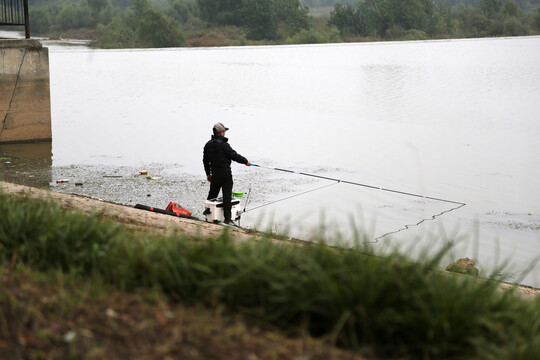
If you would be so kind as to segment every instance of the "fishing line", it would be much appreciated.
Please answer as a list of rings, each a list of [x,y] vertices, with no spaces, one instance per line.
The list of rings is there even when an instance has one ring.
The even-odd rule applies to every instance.
[[[261,205],[250,210],[254,210],[261,207],[269,205],[308,193],[341,183],[359,186],[384,191],[409,196],[459,205],[431,216],[431,218],[422,219],[422,220],[415,224],[409,224],[397,230],[386,233],[374,239],[374,241],[370,241],[367,243],[376,243],[381,239],[385,237],[408,229],[414,226],[418,226],[424,222],[434,220],[438,217],[442,216],[443,214],[451,212],[465,206],[466,203],[445,199],[433,197],[391,189],[355,182],[323,176],[301,172],[285,169],[268,167],[254,164],[250,165],[267,169],[317,178],[327,180],[333,181],[336,183],[331,184],[315,189],[298,194],[266,204]]]
[[[386,233],[374,239],[374,241],[366,242],[369,243],[376,243],[381,239],[389,235],[395,234],[405,230],[407,230],[411,227],[418,226],[424,222],[426,221],[430,221],[434,220],[438,217],[442,216],[443,214],[451,212],[460,208],[467,205],[463,203],[458,206],[444,211],[441,211],[443,212],[431,216],[431,218],[427,218],[423,219],[417,223],[416,224],[412,224],[404,225],[404,227],[394,231]]]
[[[320,190],[324,188],[332,186],[337,184],[340,182],[336,182],[336,183],[329,184],[313,189],[300,193],[296,194],[277,200],[251,208],[246,211],[244,208],[244,212],[248,212],[256,209],[274,204],[283,201],[312,192]]]
[[[296,174],[328,180],[346,184],[354,185],[389,192],[396,193],[404,195],[422,198],[432,200],[443,202],[451,203],[463,206],[467,205],[465,203],[446,199],[438,198],[407,192],[391,189],[355,182],[323,176],[312,174],[294,171],[285,169],[278,168],[274,168],[253,164],[250,166],[254,166],[267,169]]]
[[[248,194],[245,205],[243,211],[244,212],[246,212],[246,208],[249,201],[249,199],[251,192],[251,184],[249,187]]]

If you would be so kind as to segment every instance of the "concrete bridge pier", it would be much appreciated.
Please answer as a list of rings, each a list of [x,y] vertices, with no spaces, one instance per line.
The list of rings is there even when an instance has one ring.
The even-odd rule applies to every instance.
[[[9,143],[43,141],[52,141],[51,125],[50,85],[48,49],[42,46],[39,41],[31,39],[0,39],[0,143]]]

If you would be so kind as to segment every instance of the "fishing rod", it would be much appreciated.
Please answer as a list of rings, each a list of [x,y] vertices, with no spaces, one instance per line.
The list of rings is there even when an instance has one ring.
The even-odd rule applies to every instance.
[[[431,197],[413,193],[390,189],[376,186],[355,182],[334,178],[312,174],[290,170],[286,169],[269,167],[255,164],[251,163],[251,166],[289,173],[312,177],[326,180],[335,181],[341,183],[359,186],[389,192],[432,200],[456,204],[464,206],[466,205],[465,203],[456,201],[439,198]]]

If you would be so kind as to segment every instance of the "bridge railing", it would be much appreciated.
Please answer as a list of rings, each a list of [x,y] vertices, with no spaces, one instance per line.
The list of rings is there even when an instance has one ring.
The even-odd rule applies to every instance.
[[[14,25],[25,26],[25,32],[26,38],[30,38],[29,18],[28,11],[28,0],[0,0],[0,26],[5,26]]]

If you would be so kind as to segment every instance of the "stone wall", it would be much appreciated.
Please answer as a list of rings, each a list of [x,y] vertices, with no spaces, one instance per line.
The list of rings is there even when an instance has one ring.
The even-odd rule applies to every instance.
[[[52,140],[51,125],[50,86],[48,49],[42,46],[39,41],[28,39],[0,39],[0,143],[43,141],[48,141]]]

